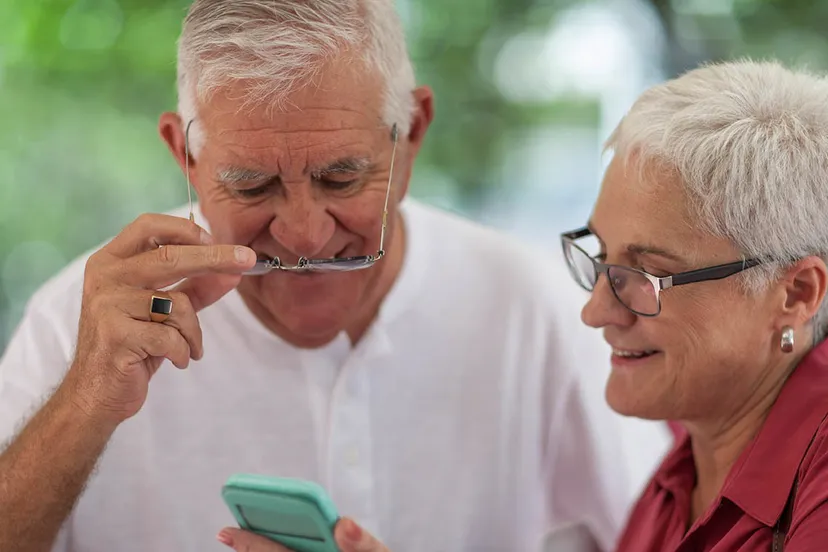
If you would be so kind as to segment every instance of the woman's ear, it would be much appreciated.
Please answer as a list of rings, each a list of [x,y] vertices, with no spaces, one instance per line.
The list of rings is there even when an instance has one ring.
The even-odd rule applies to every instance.
[[[784,299],[782,309],[783,324],[796,328],[804,325],[815,316],[823,302],[828,284],[828,269],[824,261],[819,256],[809,256],[797,262],[787,270],[782,282],[783,286]]]

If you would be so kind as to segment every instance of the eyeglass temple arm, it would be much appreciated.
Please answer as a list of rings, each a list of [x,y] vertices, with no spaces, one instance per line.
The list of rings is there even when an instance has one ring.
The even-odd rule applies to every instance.
[[[753,267],[763,263],[763,259],[752,258],[721,265],[694,270],[674,275],[670,277],[672,286],[682,285],[702,281],[707,281],[723,279],[742,271]]]
[[[189,221],[195,223],[194,217],[189,170],[189,161],[190,157],[189,148],[189,134],[190,128],[194,121],[192,118],[187,124],[185,131],[185,157],[187,188],[189,211]]]
[[[391,136],[393,143],[392,154],[390,163],[389,176],[385,199],[382,221],[381,234],[379,248],[377,255],[377,259],[385,255],[384,246],[385,235],[387,226],[388,208],[390,193],[393,177],[393,173],[395,162],[395,156],[398,139],[398,128],[396,123],[394,123],[391,130]]]

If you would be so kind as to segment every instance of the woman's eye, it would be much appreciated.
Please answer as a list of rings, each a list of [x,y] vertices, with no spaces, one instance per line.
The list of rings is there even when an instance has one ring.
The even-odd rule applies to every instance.
[[[636,268],[651,275],[660,278],[667,277],[673,274],[662,269],[655,268],[651,267],[642,266]]]

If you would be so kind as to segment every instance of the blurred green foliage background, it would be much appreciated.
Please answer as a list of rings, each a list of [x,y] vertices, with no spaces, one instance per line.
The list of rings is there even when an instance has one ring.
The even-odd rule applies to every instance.
[[[601,142],[642,88],[706,61],[746,56],[770,57],[819,70],[828,67],[828,46],[824,32],[828,18],[828,2],[787,0],[398,0],[419,81],[435,89],[437,116],[417,168],[411,194],[555,248],[557,231],[585,218],[597,190],[602,166]],[[31,293],[72,258],[109,237],[142,212],[171,209],[187,200],[184,180],[156,134],[157,115],[175,107],[175,45],[188,0],[3,0],[0,4],[0,352],[13,330]]]

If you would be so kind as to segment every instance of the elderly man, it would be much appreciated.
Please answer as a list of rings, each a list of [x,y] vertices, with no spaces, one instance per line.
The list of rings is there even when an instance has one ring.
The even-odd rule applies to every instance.
[[[91,256],[76,261],[34,295],[0,365],[0,438],[11,440],[0,457],[0,550],[120,551],[224,549],[214,536],[234,520],[219,496],[222,483],[235,471],[305,478],[323,484],[341,512],[397,550],[532,550],[554,530],[574,524],[586,528],[603,548],[611,547],[634,499],[664,450],[669,436],[661,426],[622,420],[605,407],[600,391],[609,366],[599,337],[582,329],[564,269],[487,230],[408,200],[403,202],[414,163],[433,114],[431,91],[416,86],[392,0],[197,0],[185,20],[179,48],[179,111],[161,115],[160,133],[201,200],[195,218],[185,210],[165,215],[143,215]]]

